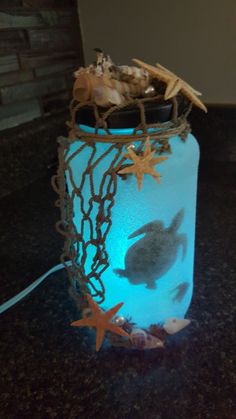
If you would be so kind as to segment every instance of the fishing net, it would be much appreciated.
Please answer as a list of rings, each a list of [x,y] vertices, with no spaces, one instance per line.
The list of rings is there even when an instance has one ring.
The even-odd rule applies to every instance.
[[[163,102],[163,96],[159,95],[152,98],[134,99],[127,101],[123,106],[113,106],[105,111],[92,102],[79,103],[72,99],[70,108],[71,120],[68,124],[69,128],[68,138],[59,137],[59,163],[57,173],[52,179],[52,184],[59,197],[56,203],[61,212],[61,218],[56,225],[57,231],[63,235],[65,240],[61,261],[67,270],[74,290],[78,292],[79,301],[83,304],[85,294],[89,292],[101,304],[105,298],[105,289],[102,279],[102,275],[109,266],[109,257],[106,247],[106,240],[112,225],[112,209],[115,203],[119,175],[125,181],[127,175],[118,174],[121,168],[125,167],[126,158],[124,154],[129,146],[135,143],[136,147],[136,153],[141,153],[146,139],[150,137],[152,148],[159,154],[172,151],[168,142],[170,137],[179,136],[184,141],[191,130],[187,118],[191,110],[190,103],[182,114],[178,116],[178,102],[176,98],[172,98],[172,116],[168,122],[150,124],[146,123],[146,102],[153,102],[157,104]],[[109,129],[109,118],[116,112],[130,107],[138,109],[140,116],[140,123],[133,130],[133,135],[113,135]],[[95,130],[93,134],[83,131],[77,123],[76,118],[79,111],[86,108],[92,108],[95,120]],[[88,157],[84,163],[83,171],[79,174],[72,170],[71,163],[80,154],[86,150]],[[99,189],[95,188],[95,176],[99,171],[99,167],[105,159],[107,167],[105,171],[100,172]],[[98,149],[98,143],[106,143],[105,151],[99,154]],[[73,221],[77,210],[80,214],[80,226]],[[69,180],[72,187],[72,191],[68,191],[67,180]],[[104,131],[104,136],[97,132],[101,127]],[[76,148],[71,153],[71,147],[76,141]],[[90,254],[94,255],[90,262]],[[90,197],[85,200],[85,195]]]

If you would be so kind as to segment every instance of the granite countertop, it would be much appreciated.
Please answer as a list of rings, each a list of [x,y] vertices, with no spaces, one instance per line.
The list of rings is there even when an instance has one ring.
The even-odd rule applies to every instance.
[[[236,242],[236,190],[234,184],[235,164],[217,163],[210,165],[206,162],[200,169],[198,196],[195,274],[195,293],[187,316],[193,320],[190,326],[168,344],[165,350],[141,351],[129,351],[119,348],[105,348],[97,354],[94,350],[93,339],[88,331],[70,327],[70,322],[78,317],[77,310],[68,293],[68,281],[64,271],[54,274],[25,299],[0,316],[1,326],[1,377],[0,418],[7,419],[81,418],[178,419],[236,419],[236,367],[235,351],[236,337],[235,318]],[[58,209],[53,206],[56,196],[51,189],[49,175],[0,200],[0,217],[1,301],[3,302],[14,295],[51,267],[58,263],[62,245],[61,237],[54,231],[54,225],[59,216]]]

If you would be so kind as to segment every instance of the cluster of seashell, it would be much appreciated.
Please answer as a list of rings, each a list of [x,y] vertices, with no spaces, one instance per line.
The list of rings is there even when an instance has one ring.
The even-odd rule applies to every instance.
[[[80,102],[92,101],[102,107],[108,107],[114,105],[122,105],[128,99],[137,97],[154,96],[156,93],[155,89],[151,84],[149,72],[144,69],[133,66],[125,66],[127,65],[118,66],[114,64],[109,55],[104,54],[101,50],[96,49],[96,62],[85,68],[81,68],[73,74],[76,78],[73,89],[73,98]]]
[[[165,340],[168,335],[172,335],[178,332],[190,324],[190,320],[186,319],[169,318],[164,324],[163,326],[153,325],[148,330],[140,328],[132,327],[130,333],[130,343],[129,347],[133,349],[137,349],[142,350],[160,348],[164,348]],[[117,316],[114,320],[115,323],[125,329],[126,328],[127,320],[122,316]],[[122,345],[122,340],[120,340],[120,344]]]

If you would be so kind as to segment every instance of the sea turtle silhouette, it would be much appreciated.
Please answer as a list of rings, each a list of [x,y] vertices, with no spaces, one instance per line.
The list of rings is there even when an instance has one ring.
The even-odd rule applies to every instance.
[[[182,261],[186,255],[187,245],[187,239],[185,234],[177,234],[177,231],[183,221],[184,211],[182,208],[175,216],[168,228],[164,228],[164,225],[162,221],[153,221],[143,226],[128,237],[129,239],[144,234],[144,236],[132,245],[127,251],[125,258],[125,269],[114,269],[114,272],[121,277],[126,277],[132,284],[137,285],[142,283],[146,283],[147,288],[156,289],[156,283],[154,282],[164,275],[172,266],[175,262],[177,255],[179,246],[182,246]]]

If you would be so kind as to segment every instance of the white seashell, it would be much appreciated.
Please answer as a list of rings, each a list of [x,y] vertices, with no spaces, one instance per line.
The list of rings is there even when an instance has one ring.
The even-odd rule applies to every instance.
[[[111,104],[120,105],[123,103],[124,99],[123,97],[117,90],[110,88],[109,91],[109,96],[108,94],[109,101]]]
[[[163,348],[165,343],[158,338],[154,336],[148,334],[146,342],[144,349],[150,349],[159,348]]]
[[[171,318],[167,319],[163,327],[166,332],[171,335],[176,333],[178,332],[190,324],[191,321],[187,319],[186,319]]]
[[[103,106],[105,107],[110,105],[111,104],[117,105],[121,105],[124,99],[122,95],[117,91],[107,86],[103,85],[103,86],[94,87],[92,95],[95,102],[98,106]]]

